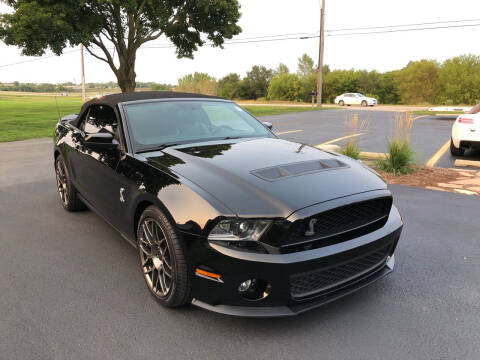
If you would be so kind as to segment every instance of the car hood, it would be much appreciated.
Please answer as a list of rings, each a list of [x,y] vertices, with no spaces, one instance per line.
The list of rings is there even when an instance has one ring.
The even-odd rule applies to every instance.
[[[156,167],[163,168],[186,178],[209,193],[239,216],[260,217],[285,217],[302,208],[329,200],[359,193],[382,189],[386,189],[386,184],[374,173],[356,161],[340,155],[323,151],[311,146],[274,138],[256,138],[215,142],[208,142],[172,147],[162,151],[143,154],[149,163]]]

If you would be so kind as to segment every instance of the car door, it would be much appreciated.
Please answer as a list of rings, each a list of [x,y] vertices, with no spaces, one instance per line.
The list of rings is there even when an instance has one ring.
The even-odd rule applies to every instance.
[[[353,101],[352,94],[348,93],[344,95],[344,103],[347,105],[352,105],[352,99]]]
[[[91,134],[108,132],[112,134],[118,139],[121,137],[121,131],[115,111],[110,107],[106,105],[92,105],[89,109],[85,117],[80,120],[78,127],[83,136],[76,136],[76,143],[75,150],[77,153],[73,164],[79,191],[90,204],[105,217],[110,221],[114,221],[116,207],[118,206],[121,188],[119,177],[116,171],[120,160],[120,149],[116,149],[108,148],[85,142],[84,138]]]
[[[359,105],[361,103],[362,99],[363,98],[359,95],[361,94],[352,94],[352,105]]]

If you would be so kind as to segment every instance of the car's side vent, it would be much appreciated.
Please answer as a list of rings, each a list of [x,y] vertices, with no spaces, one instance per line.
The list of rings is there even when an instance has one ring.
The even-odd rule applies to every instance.
[[[322,159],[318,160],[308,161],[275,166],[251,171],[252,174],[264,180],[270,181],[274,181],[290,177],[313,173],[323,171],[350,167],[345,163],[336,159]]]

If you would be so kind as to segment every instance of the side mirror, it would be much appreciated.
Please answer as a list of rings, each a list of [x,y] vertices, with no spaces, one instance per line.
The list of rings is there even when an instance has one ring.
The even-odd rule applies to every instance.
[[[262,122],[263,125],[270,130],[274,129],[273,128],[273,127],[272,123],[268,122]]]
[[[117,140],[114,139],[114,135],[110,133],[93,133],[89,134],[85,134],[84,141],[86,146],[101,148],[112,150],[116,148],[119,144]]]

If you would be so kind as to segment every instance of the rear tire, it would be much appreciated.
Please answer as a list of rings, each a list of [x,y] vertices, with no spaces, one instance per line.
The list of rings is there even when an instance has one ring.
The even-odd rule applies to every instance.
[[[62,155],[58,155],[55,161],[55,168],[57,184],[57,189],[59,193],[61,203],[64,209],[71,212],[83,210],[86,208],[79,198],[78,193],[71,181],[68,169],[66,165]]]
[[[450,149],[451,155],[458,156],[463,156],[465,151],[465,149],[460,148],[456,148],[454,145],[453,140],[452,138],[450,144]]]
[[[191,279],[190,262],[186,252],[186,247],[181,236],[164,213],[155,206],[149,206],[142,214],[138,223],[137,232],[137,243],[140,260],[140,268],[143,274],[147,287],[156,300],[163,305],[167,307],[177,307],[182,306],[191,302],[192,277]]]
[[[344,106],[345,104],[343,100],[340,100],[338,104],[340,105],[338,106]]]

